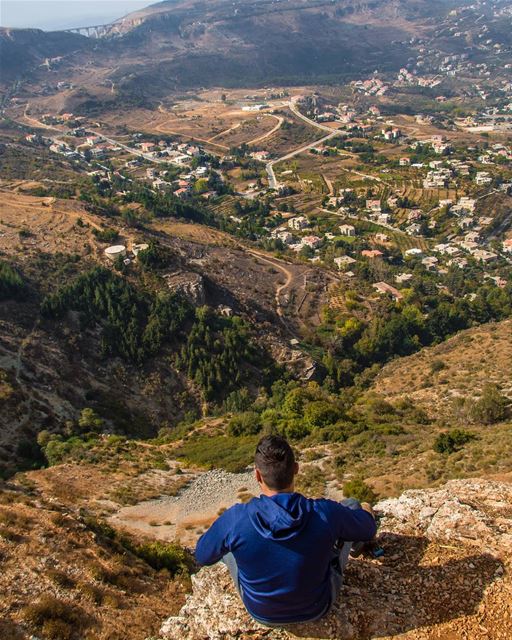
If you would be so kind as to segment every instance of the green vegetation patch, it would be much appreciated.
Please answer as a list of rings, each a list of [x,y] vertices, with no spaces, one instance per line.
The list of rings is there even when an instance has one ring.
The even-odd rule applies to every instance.
[[[0,300],[6,300],[12,298],[19,298],[25,293],[26,287],[24,280],[16,270],[10,265],[4,261],[0,261]]]
[[[255,449],[260,436],[247,436],[237,437],[221,435],[213,435],[199,434],[191,437],[180,447],[175,452],[176,457],[185,461],[190,464],[208,468],[220,468],[230,472],[242,472],[253,462]]]

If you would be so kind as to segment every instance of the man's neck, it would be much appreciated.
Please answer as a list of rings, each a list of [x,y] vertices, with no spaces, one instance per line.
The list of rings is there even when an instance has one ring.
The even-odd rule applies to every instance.
[[[285,489],[281,490],[275,490],[268,487],[264,485],[260,485],[261,487],[261,493],[266,496],[268,497],[272,497],[276,495],[287,493],[294,493],[295,489],[293,485]]]

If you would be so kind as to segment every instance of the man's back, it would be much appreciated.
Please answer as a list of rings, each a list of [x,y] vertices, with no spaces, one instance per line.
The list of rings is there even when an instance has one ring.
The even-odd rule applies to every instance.
[[[310,620],[323,614],[329,606],[331,597],[330,576],[334,545],[339,541],[370,540],[376,533],[375,523],[371,515],[360,509],[351,510],[331,500],[310,500],[297,493],[279,493],[270,497],[263,495],[244,505],[236,505],[225,512],[199,540],[195,551],[199,564],[213,564],[230,552],[234,555],[238,569],[239,584],[243,600],[248,610],[255,618],[274,623],[286,623]]]

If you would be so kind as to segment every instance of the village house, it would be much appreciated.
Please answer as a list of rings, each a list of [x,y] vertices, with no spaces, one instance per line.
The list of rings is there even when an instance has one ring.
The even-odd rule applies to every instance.
[[[340,225],[339,228],[340,234],[344,236],[355,237],[356,233],[355,227],[352,225],[344,224],[346,225]]]
[[[410,158],[408,157],[401,157],[399,161],[399,165],[403,167],[404,166],[410,166],[411,162]]]
[[[457,205],[462,209],[471,213],[473,212],[476,206],[476,200],[472,198],[464,196],[464,197],[459,198]]]
[[[458,258],[453,258],[448,261],[447,264],[449,266],[455,266],[462,269],[466,267],[468,263],[467,259],[462,257],[456,257]]]
[[[459,227],[464,230],[467,229],[471,228],[474,224],[474,219],[470,217],[464,217],[459,220]]]
[[[423,254],[423,252],[420,248],[416,247],[411,248],[405,251],[405,256],[411,257],[415,257],[419,256]]]
[[[412,209],[408,214],[407,218],[408,222],[412,222],[415,221],[420,220],[423,214],[422,210],[416,209]]]
[[[92,147],[93,146],[101,141],[101,138],[98,136],[88,136],[85,141],[85,144]]]
[[[374,237],[376,242],[379,243],[386,243],[389,241],[389,237],[387,234],[381,233],[377,233]]]
[[[367,201],[366,199],[366,209],[374,213],[376,213],[380,214],[381,212],[381,202],[382,201],[373,199],[373,200],[368,199]]]
[[[310,235],[312,236],[305,236],[302,240],[302,245],[310,247],[311,249],[315,249],[319,247],[322,243],[322,239],[317,236],[316,236]]]
[[[502,248],[504,252],[508,253],[512,253],[512,238],[511,238],[503,241]]]
[[[379,282],[375,284],[374,283],[373,288],[377,290],[378,293],[382,294],[386,294],[392,297],[393,301],[398,301],[403,298],[403,294],[395,288],[385,282]]]
[[[294,242],[294,237],[290,232],[286,231],[280,231],[277,235],[276,237],[282,242],[287,245],[295,243]]]
[[[427,256],[421,260],[421,262],[425,268],[429,271],[435,271],[436,269],[436,265],[437,265],[439,261],[437,257],[431,256]]]
[[[480,240],[480,234],[476,231],[471,231],[467,233],[466,233],[464,237],[466,242],[471,242],[478,243]]]
[[[382,252],[376,249],[372,249],[374,250],[362,250],[361,253],[362,256],[365,257],[372,259],[378,258],[383,256]]]
[[[413,279],[413,274],[411,273],[402,273],[395,276],[395,281],[399,284],[404,284],[409,281]]]
[[[507,280],[499,276],[493,276],[486,274],[483,278],[492,282],[498,287],[502,289],[506,287],[507,284]]]
[[[334,262],[340,271],[341,270],[346,269],[348,266],[357,262],[355,259],[349,256],[342,256],[334,258]]]
[[[189,197],[190,196],[190,192],[188,188],[181,188],[173,192],[173,195],[181,199],[185,199]]]
[[[483,186],[488,185],[492,183],[492,178],[488,172],[481,171],[476,173],[475,179],[475,183],[479,186]]]
[[[419,234],[421,230],[421,226],[417,223],[412,223],[414,224],[409,225],[405,230],[406,233],[411,236],[417,235]]]
[[[155,148],[155,144],[151,142],[142,142],[138,145],[139,147],[143,153],[148,153],[154,149]]]
[[[292,219],[288,220],[288,224],[289,228],[299,231],[308,227],[309,227],[309,223],[306,217],[302,216],[297,216],[299,217],[290,218]]]
[[[254,159],[262,162],[268,159],[269,157],[269,152],[267,151],[255,151],[250,154],[250,156]]]
[[[497,254],[483,249],[478,249],[473,252],[473,257],[477,260],[484,263],[488,263],[493,261],[498,258]]]

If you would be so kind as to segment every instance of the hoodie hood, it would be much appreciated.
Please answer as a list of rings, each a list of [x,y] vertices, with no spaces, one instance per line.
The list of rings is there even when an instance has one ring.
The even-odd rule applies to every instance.
[[[301,532],[308,522],[312,512],[312,503],[299,493],[281,493],[270,497],[262,495],[250,501],[247,506],[249,518],[257,532],[264,538],[279,541],[289,540],[295,537]]]

